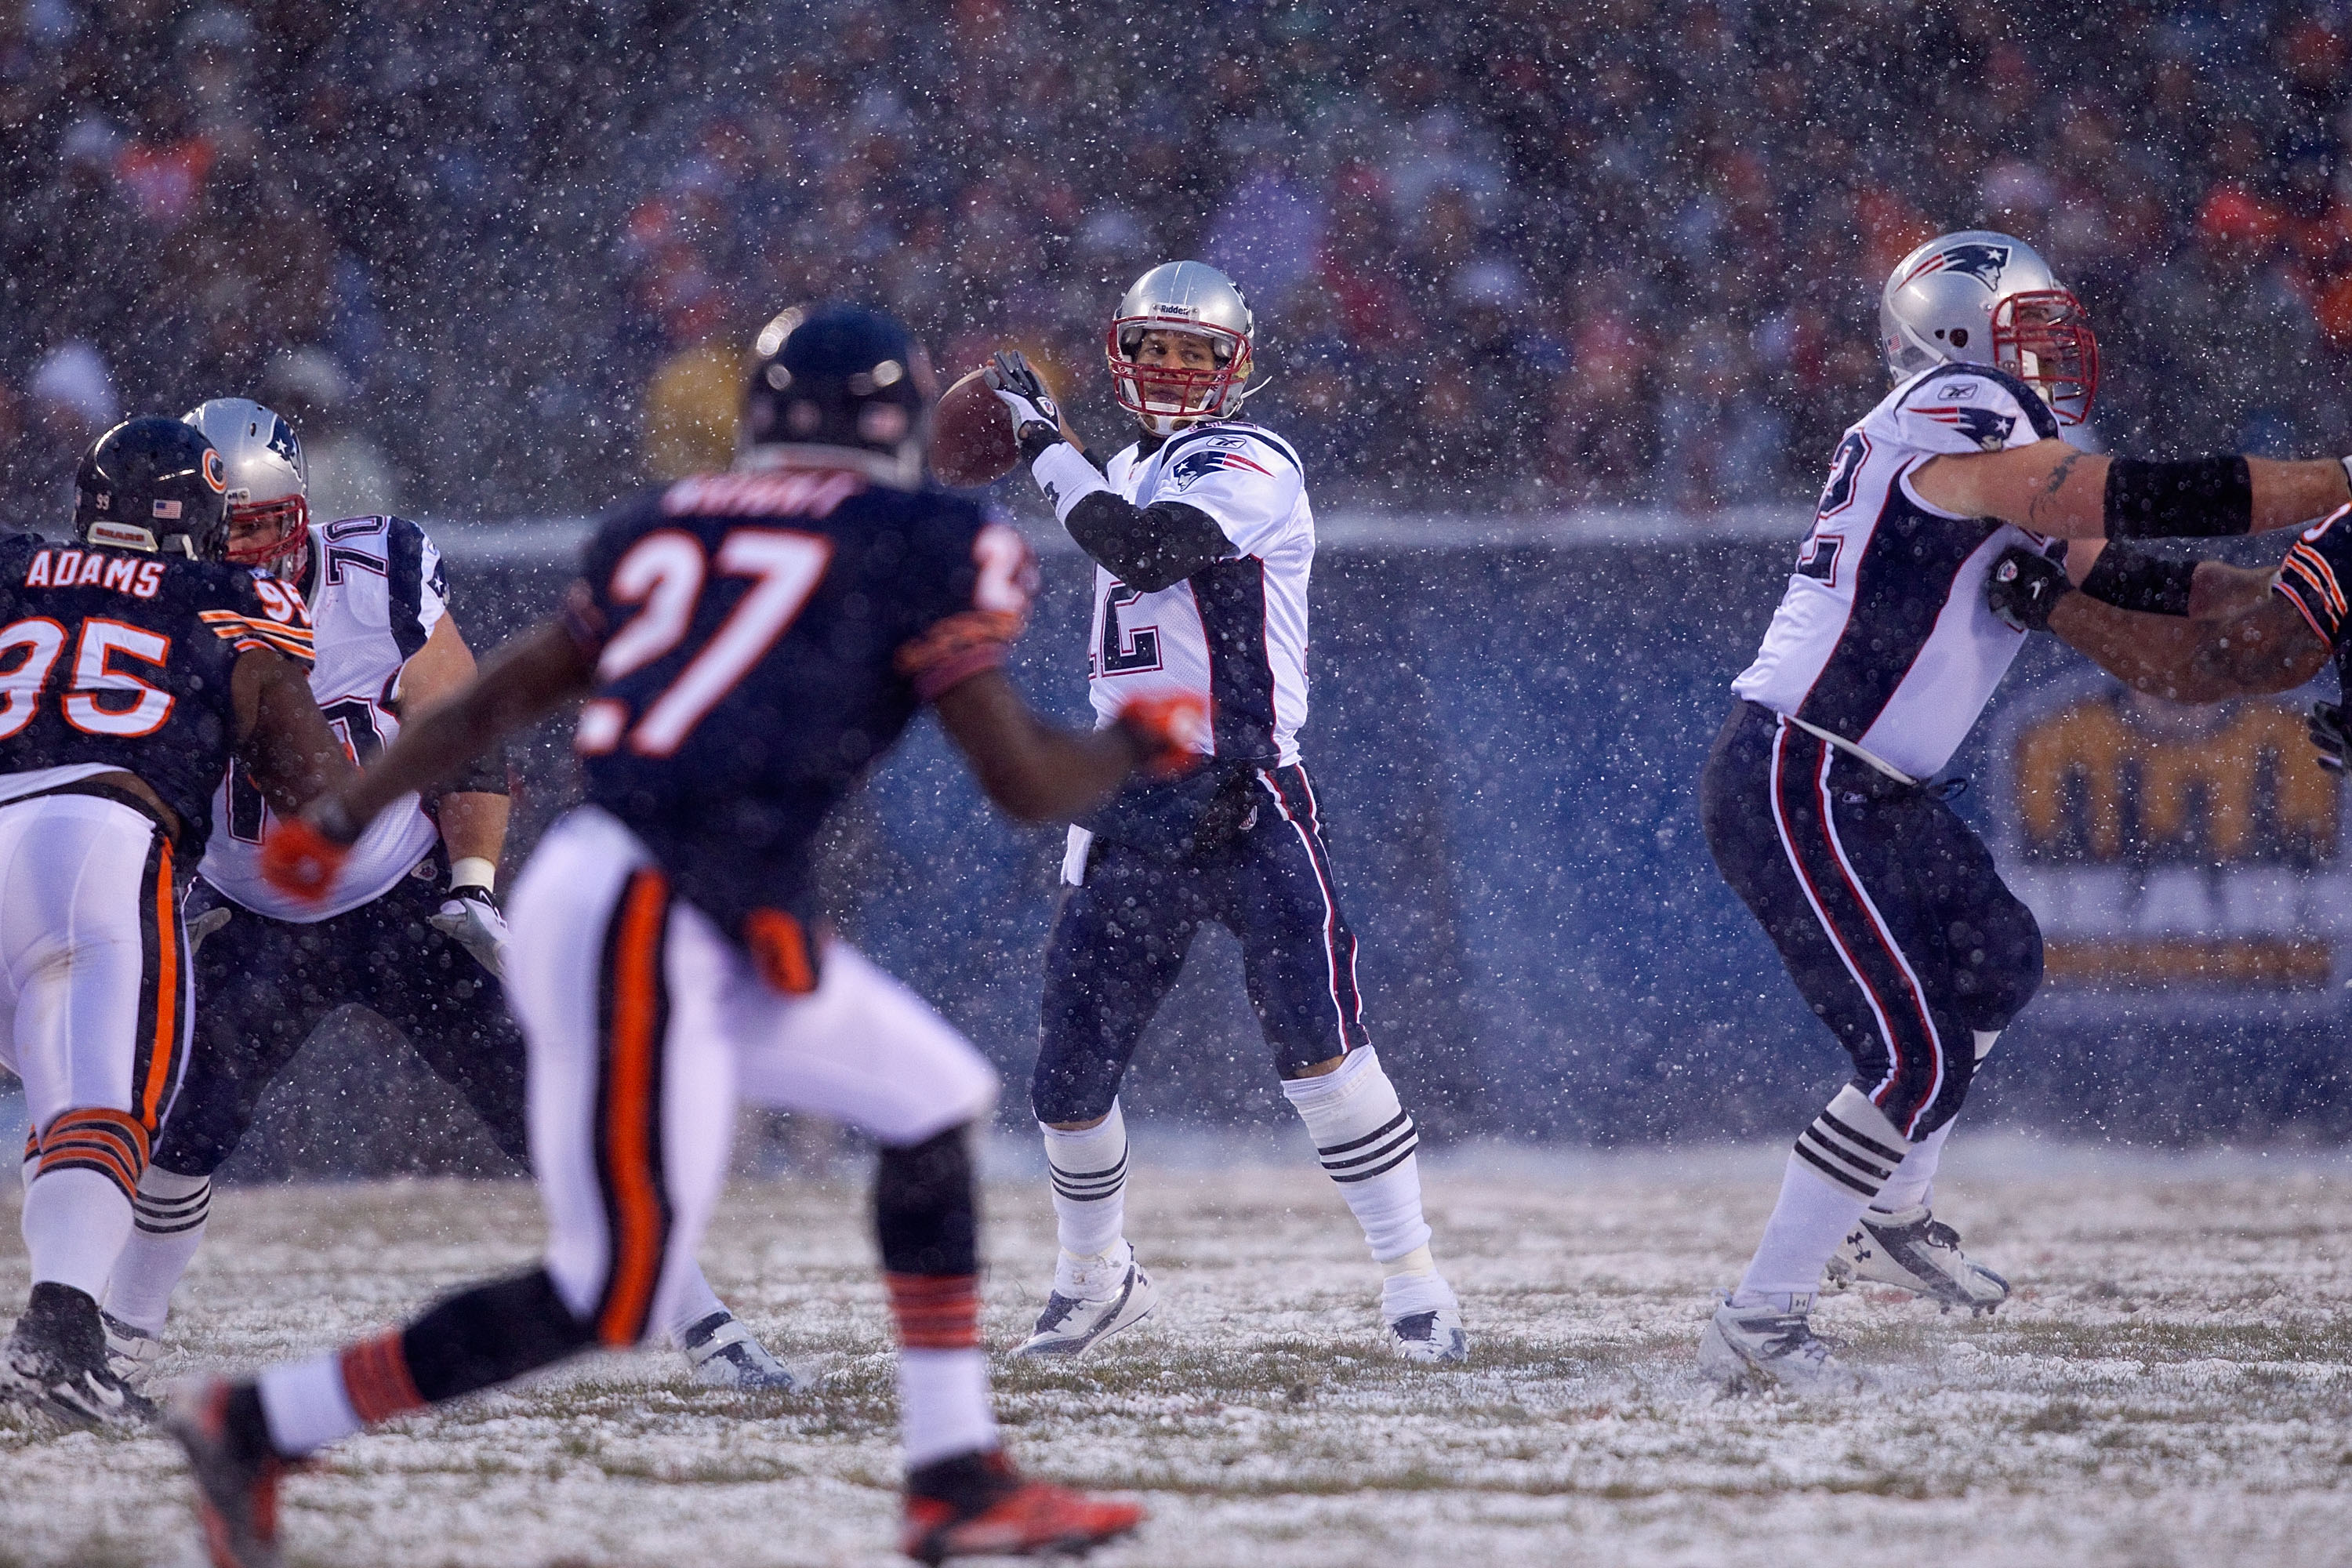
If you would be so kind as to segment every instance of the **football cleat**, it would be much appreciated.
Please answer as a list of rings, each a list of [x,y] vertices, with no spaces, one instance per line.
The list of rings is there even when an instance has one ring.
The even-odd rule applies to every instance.
[[[109,1370],[126,1383],[138,1383],[152,1373],[159,1363],[169,1353],[169,1348],[160,1337],[102,1310],[100,1316],[106,1340],[106,1354]]]
[[[1826,1267],[1828,1282],[1841,1290],[1862,1279],[1894,1286],[1936,1300],[1946,1313],[1956,1306],[1981,1314],[1991,1314],[2011,1293],[2006,1279],[1965,1257],[1954,1227],[1935,1219],[1925,1205],[1890,1213],[1866,1210]]]
[[[130,1388],[108,1364],[106,1334],[97,1305],[87,1293],[55,1282],[35,1284],[28,1306],[0,1352],[0,1390],[15,1401],[63,1424],[88,1428],[135,1429],[152,1423],[157,1415],[155,1404]]]
[[[1778,1389],[1801,1395],[1853,1394],[1865,1386],[1861,1374],[1836,1357],[1843,1342],[1812,1332],[1809,1321],[1811,1296],[1797,1297],[1794,1310],[1778,1313],[1768,1308],[1735,1309],[1727,1295],[1703,1334],[1698,1350],[1699,1371],[1732,1392]]]
[[[1439,1309],[1403,1315],[1390,1321],[1387,1325],[1392,1350],[1402,1359],[1419,1364],[1445,1365],[1464,1363],[1467,1359],[1467,1336],[1457,1310]]]
[[[691,1366],[694,1382],[706,1386],[788,1393],[800,1387],[799,1380],[730,1312],[721,1309],[689,1326],[681,1336],[680,1348]]]
[[[1133,1259],[1132,1251],[1117,1289],[1102,1298],[1072,1297],[1052,1290],[1031,1335],[1013,1353],[1024,1357],[1076,1357],[1083,1355],[1106,1338],[1142,1320],[1156,1308],[1156,1290],[1147,1272]]]
[[[954,1557],[1079,1554],[1134,1530],[1146,1515],[1139,1505],[1022,1479],[1001,1449],[959,1455],[909,1472],[900,1550],[909,1558],[934,1566]]]
[[[240,1440],[229,1421],[229,1408],[237,1386],[223,1379],[202,1379],[176,1384],[168,1397],[162,1424],[184,1450],[197,1493],[198,1512],[212,1568],[281,1568],[277,1540],[278,1480],[288,1472],[303,1467],[268,1451],[267,1441]]]

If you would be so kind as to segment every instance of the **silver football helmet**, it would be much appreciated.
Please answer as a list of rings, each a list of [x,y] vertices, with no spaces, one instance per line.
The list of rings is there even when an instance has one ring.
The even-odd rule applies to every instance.
[[[1884,288],[1880,314],[1882,345],[1891,372],[1898,381],[1944,363],[1988,363],[2035,387],[2063,422],[2075,425],[2087,416],[2099,375],[2096,341],[2079,300],[2058,282],[2046,262],[2025,242],[1993,231],[1960,231],[1934,238],[1898,262]]]
[[[292,425],[270,409],[246,398],[224,398],[206,401],[183,417],[209,439],[224,458],[232,534],[227,558],[234,563],[267,570],[280,577],[297,576],[306,564],[308,539],[307,464]],[[251,521],[263,525],[257,532],[243,526]]]
[[[1142,274],[1121,298],[1107,336],[1106,351],[1116,399],[1156,434],[1169,435],[1182,424],[1236,414],[1253,389],[1247,385],[1254,353],[1254,317],[1241,291],[1225,274],[1199,261],[1164,263]],[[1207,338],[1216,363],[1211,369],[1142,365],[1134,358],[1146,335],[1153,331],[1179,331]]]

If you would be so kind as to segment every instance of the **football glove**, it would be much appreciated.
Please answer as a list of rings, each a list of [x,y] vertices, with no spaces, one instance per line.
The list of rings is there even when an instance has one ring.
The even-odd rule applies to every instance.
[[[1017,350],[997,352],[983,374],[987,384],[1007,408],[1024,457],[1034,461],[1037,449],[1061,439],[1061,411],[1041,378]]]
[[[490,889],[475,883],[452,887],[436,913],[427,919],[430,925],[465,948],[492,977],[503,979],[503,951],[511,932]]]
[[[2309,713],[2308,725],[2310,739],[2320,753],[2317,760],[2323,768],[2340,773],[2346,771],[2347,744],[2352,742],[2352,721],[2348,721],[2345,706],[2339,703],[2320,702],[2315,705]]]
[[[1180,776],[1202,762],[1203,754],[1192,742],[1207,739],[1211,709],[1206,700],[1192,693],[1170,693],[1132,699],[1118,711],[1118,721],[1144,752],[1139,769],[1152,778],[1169,779]]]
[[[263,843],[258,866],[264,879],[276,889],[306,903],[323,901],[348,857],[352,839],[334,837],[308,815],[279,823]]]
[[[1998,619],[2019,632],[2046,631],[2051,613],[2064,595],[2074,590],[2063,561],[2021,546],[2011,546],[1998,558],[1988,575],[1985,589],[1988,607]]]

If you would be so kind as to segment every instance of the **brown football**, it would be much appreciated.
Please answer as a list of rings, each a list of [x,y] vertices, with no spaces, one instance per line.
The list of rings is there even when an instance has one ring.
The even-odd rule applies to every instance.
[[[985,383],[982,371],[975,369],[947,388],[934,411],[929,439],[929,458],[933,472],[943,484],[956,488],[988,486],[1012,470],[1020,457],[1007,410]]]

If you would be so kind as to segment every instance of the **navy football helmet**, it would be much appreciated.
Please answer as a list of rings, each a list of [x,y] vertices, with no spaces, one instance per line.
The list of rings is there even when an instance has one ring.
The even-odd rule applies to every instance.
[[[738,467],[814,460],[840,463],[898,489],[918,489],[925,482],[928,423],[937,393],[935,374],[922,348],[898,321],[885,313],[852,306],[833,304],[784,311],[769,322],[755,343],[758,359],[745,398],[738,440]]]
[[[81,460],[76,478],[75,535],[82,543],[152,552],[167,551],[209,561],[226,561],[229,531],[226,469],[222,456],[202,431],[177,419],[145,416],[122,423],[101,436]]]

